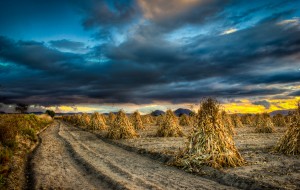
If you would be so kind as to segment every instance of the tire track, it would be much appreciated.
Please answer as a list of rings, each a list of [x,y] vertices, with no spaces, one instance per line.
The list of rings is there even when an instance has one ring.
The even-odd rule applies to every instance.
[[[186,173],[175,168],[166,166],[158,162],[131,152],[129,152],[123,149],[110,144],[106,143],[92,134],[72,127],[67,127],[62,123],[59,132],[59,134],[69,147],[69,151],[76,155],[75,157],[80,157],[81,162],[86,162],[86,166],[92,167],[97,171],[93,171],[102,175],[106,175],[106,179],[113,181],[121,187],[129,189],[234,189],[232,187],[221,185],[216,182]]]

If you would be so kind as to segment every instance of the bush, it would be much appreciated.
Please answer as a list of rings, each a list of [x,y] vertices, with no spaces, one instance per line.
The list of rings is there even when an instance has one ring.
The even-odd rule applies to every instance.
[[[46,110],[45,114],[46,114],[52,117],[53,119],[55,115],[55,112],[51,110]]]

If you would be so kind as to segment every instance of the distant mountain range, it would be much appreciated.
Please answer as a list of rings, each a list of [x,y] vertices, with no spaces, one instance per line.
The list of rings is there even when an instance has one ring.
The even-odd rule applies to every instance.
[[[270,113],[271,116],[273,116],[277,114],[287,115],[290,111],[294,111],[294,109],[289,109],[287,110],[278,110],[271,112]]]
[[[163,115],[165,112],[161,110],[156,110],[152,112],[151,113],[152,116],[156,116]]]
[[[192,111],[188,109],[178,108],[180,109],[175,110],[174,113],[178,116],[180,116],[184,114],[189,115],[191,115],[189,114],[193,112]]]

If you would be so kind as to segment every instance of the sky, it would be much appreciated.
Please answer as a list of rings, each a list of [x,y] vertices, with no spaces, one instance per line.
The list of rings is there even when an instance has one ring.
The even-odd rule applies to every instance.
[[[13,110],[13,104],[20,103],[30,104],[30,110],[51,109],[60,112],[70,112],[77,111],[90,112],[97,111],[101,112],[114,111],[122,108],[126,111],[140,110],[143,114],[158,109],[172,109],[183,107],[196,110],[201,99],[208,97],[217,98],[228,112],[248,113],[267,112],[277,110],[294,108],[300,96],[300,0],[294,0],[219,0],[69,0],[6,0],[0,0],[0,110],[9,111]]]

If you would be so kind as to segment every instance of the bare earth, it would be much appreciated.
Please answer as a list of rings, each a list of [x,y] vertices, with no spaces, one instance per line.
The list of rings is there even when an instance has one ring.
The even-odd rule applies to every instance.
[[[272,149],[276,144],[279,139],[285,132],[286,128],[276,128],[276,133],[255,133],[252,127],[236,128],[237,133],[234,137],[235,143],[240,152],[247,162],[246,166],[234,168],[226,168],[220,171],[214,171],[210,169],[204,169],[205,172],[210,172],[213,174],[207,175],[201,175],[207,178],[221,182],[224,184],[228,184],[245,189],[294,189],[300,189],[300,155],[289,156],[273,152]],[[164,161],[163,157],[171,157],[175,155],[178,150],[184,148],[188,137],[176,137],[162,138],[154,136],[158,126],[148,126],[145,130],[139,131],[140,137],[135,139],[117,140],[112,141],[112,143],[128,149],[128,147],[136,152],[145,153],[148,155],[155,155],[154,157],[162,156],[162,159],[158,159]],[[191,131],[191,127],[184,127],[184,131],[186,135]],[[105,132],[98,132],[98,136],[105,136]],[[217,179],[216,176],[223,179]],[[264,184],[261,187],[260,184]]]
[[[32,184],[32,188],[37,189],[235,189],[232,187],[222,185],[214,181],[194,175],[185,172],[173,167],[166,166],[162,163],[129,151],[123,149],[117,146],[104,142],[93,134],[74,127],[67,126],[60,122],[56,122],[40,135],[42,142],[35,153],[31,163],[33,175]]]

